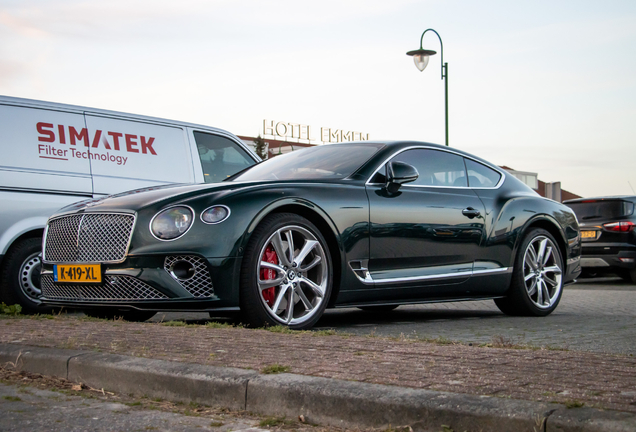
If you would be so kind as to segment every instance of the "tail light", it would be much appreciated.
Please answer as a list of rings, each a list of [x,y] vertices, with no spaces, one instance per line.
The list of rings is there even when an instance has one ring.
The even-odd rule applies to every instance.
[[[615,232],[629,232],[633,230],[635,225],[633,222],[627,221],[622,221],[620,222],[608,223],[603,225],[603,228],[608,231]]]

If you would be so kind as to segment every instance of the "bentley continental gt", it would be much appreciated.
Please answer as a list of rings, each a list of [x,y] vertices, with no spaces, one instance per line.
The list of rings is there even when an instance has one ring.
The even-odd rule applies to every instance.
[[[573,282],[580,272],[581,239],[576,215],[566,205],[544,198],[500,168],[466,152],[423,142],[355,142],[311,147],[278,156],[242,171],[218,184],[174,185],[133,191],[67,206],[49,219],[43,241],[42,300],[45,304],[81,309],[93,316],[146,320],[158,311],[240,312],[243,323],[256,327],[282,325],[295,329],[311,328],[330,307],[356,307],[385,312],[403,304],[492,299],[504,314],[546,316],[557,307],[565,285]]]

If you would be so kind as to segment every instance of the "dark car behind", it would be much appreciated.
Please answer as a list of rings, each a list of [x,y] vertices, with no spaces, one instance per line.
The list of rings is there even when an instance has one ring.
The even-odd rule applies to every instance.
[[[636,206],[636,196],[618,196],[577,199],[563,202],[574,211],[579,222],[582,240],[582,249],[581,266],[583,270],[582,276],[591,276],[614,273],[631,282],[636,284],[636,232],[634,228],[636,224],[636,215],[634,211]]]

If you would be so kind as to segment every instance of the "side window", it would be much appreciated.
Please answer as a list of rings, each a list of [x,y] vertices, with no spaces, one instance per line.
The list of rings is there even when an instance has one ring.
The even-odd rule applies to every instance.
[[[465,159],[466,166],[468,174],[469,187],[493,187],[497,185],[501,178],[501,174],[494,170],[482,164],[469,159]]]
[[[402,152],[391,160],[398,161],[412,165],[417,169],[419,176],[417,180],[407,185],[458,187],[466,187],[467,185],[464,162],[462,157],[448,152],[429,149],[413,149]],[[381,182],[386,181],[376,175],[373,180],[377,179]]]
[[[212,134],[194,131],[194,134],[203,171],[205,183],[215,183],[220,182],[234,174],[256,163],[238,144],[227,138]]]

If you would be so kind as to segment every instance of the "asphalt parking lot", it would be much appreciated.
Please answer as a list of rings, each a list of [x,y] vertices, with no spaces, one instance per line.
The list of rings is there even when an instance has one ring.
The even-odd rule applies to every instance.
[[[576,284],[566,287],[558,308],[549,317],[510,317],[502,314],[491,300],[484,301],[413,305],[406,305],[387,313],[370,313],[355,309],[329,309],[316,326],[316,330],[330,329],[359,335],[374,334],[379,336],[410,337],[456,341],[478,344],[492,342],[494,338],[517,344],[558,349],[636,355],[636,287],[618,278],[581,279]],[[152,320],[207,319],[207,314],[195,314],[159,313]]]

